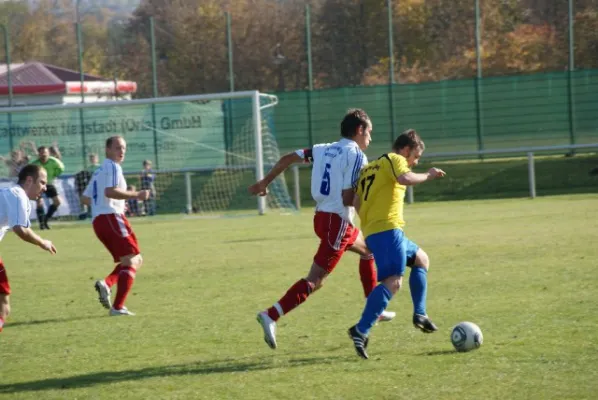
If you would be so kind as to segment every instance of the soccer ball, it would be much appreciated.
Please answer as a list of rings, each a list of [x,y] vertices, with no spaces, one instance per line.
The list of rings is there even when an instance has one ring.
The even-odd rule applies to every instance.
[[[467,352],[479,348],[483,342],[483,336],[480,328],[475,324],[471,322],[461,322],[453,328],[451,335],[451,341],[456,350],[460,352]]]

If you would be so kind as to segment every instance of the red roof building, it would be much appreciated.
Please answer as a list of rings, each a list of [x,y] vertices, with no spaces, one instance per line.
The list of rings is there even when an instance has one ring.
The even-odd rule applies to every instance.
[[[79,72],[39,62],[28,62],[17,64],[10,64],[10,69],[13,98],[13,106],[81,103],[82,98],[81,93],[83,89],[85,103],[117,100],[130,100],[132,95],[137,89],[137,82],[111,80],[89,74],[85,74],[82,88]],[[8,69],[6,64],[0,64],[0,107],[5,107],[9,105]]]

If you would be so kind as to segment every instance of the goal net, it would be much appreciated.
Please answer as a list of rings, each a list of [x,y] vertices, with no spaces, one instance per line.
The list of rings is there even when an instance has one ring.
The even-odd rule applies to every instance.
[[[80,204],[80,195],[96,165],[104,159],[105,140],[112,135],[121,135],[127,140],[127,152],[123,167],[128,184],[138,189],[151,189],[152,197],[146,202],[129,201],[127,205],[130,216],[160,215],[183,213],[217,214],[242,212],[252,210],[264,213],[266,209],[287,211],[295,210],[283,174],[269,186],[269,194],[264,198],[255,198],[248,194],[247,187],[263,176],[280,157],[275,135],[274,112],[277,100],[275,96],[250,91],[203,95],[57,106],[38,106],[3,109],[0,113],[0,154],[4,154],[2,165],[0,185],[12,185],[19,168],[37,158],[36,147],[49,146],[51,154],[57,151],[65,166],[65,173],[53,182],[63,202],[55,215],[59,217],[83,217],[86,210]],[[46,199],[45,208],[51,204]]]

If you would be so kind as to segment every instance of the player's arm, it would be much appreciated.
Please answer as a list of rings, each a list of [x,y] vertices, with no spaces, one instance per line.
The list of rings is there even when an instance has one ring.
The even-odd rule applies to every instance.
[[[56,177],[60,176],[64,171],[65,169],[65,167],[61,160],[57,159],[59,158],[54,158],[56,174]]]
[[[134,199],[143,200],[147,200],[149,191],[145,190],[138,191],[124,190],[117,187],[107,187],[105,190],[105,196],[112,199],[121,200],[127,200]]]
[[[413,186],[436,178],[443,177],[447,174],[443,170],[436,168],[431,168],[425,173],[418,173],[412,172],[408,165],[407,159],[400,155],[393,154],[389,155],[386,154],[381,157],[386,158],[390,164],[393,175],[395,176],[398,183],[405,186]]]
[[[127,200],[131,199],[146,200],[149,198],[149,190],[143,190],[137,191],[120,189],[118,186],[119,180],[122,179],[122,171],[120,165],[113,164],[111,168],[107,168],[105,178],[106,180],[104,194],[107,198],[118,200]]]
[[[416,173],[411,171],[404,173],[397,178],[397,182],[402,185],[409,186],[417,185],[426,181],[445,176],[446,174],[443,170],[436,168],[431,168],[425,173]]]
[[[343,205],[346,206],[354,206],[355,199],[356,197],[355,192],[353,188],[349,189],[344,189],[342,192]]]
[[[361,202],[360,196],[356,193],[355,193],[353,197],[353,204],[352,204],[355,209],[357,213],[359,213]]]
[[[30,227],[29,215],[26,203],[27,201],[17,197],[17,205],[16,209],[11,209],[9,216],[9,226],[12,228],[13,232],[23,240],[29,243],[36,245],[53,254],[56,254],[56,249],[51,241],[43,239],[34,232]]]
[[[266,175],[263,179],[250,186],[248,190],[252,195],[265,196],[267,193],[267,187],[275,178],[286,170],[291,165],[298,163],[308,162],[312,160],[311,149],[305,149],[283,155]]]
[[[33,231],[30,227],[26,227],[18,225],[13,227],[13,232],[23,240],[29,243],[36,245],[45,250],[53,254],[56,254],[56,249],[51,241],[42,238]]]

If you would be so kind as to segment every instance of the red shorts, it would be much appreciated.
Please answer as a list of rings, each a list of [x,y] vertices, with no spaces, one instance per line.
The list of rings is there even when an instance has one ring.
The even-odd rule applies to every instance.
[[[323,268],[329,273],[333,271],[345,251],[354,244],[359,234],[360,230],[343,219],[338,214],[323,212],[316,212],[314,219],[314,230],[316,234],[320,239],[320,244],[317,252],[314,258],[314,263]]]
[[[1,259],[0,260],[0,294],[9,295],[11,292],[9,283],[5,268]]]
[[[139,246],[135,235],[125,215],[113,214],[103,214],[97,216],[93,221],[93,227],[96,235],[112,255],[115,262],[119,262],[121,257],[129,255],[136,255],[140,254]]]

